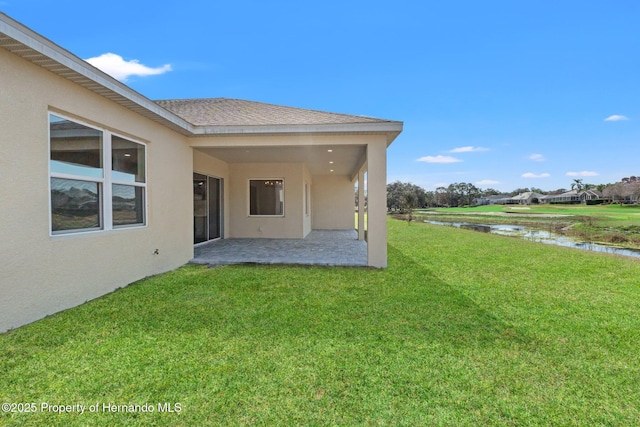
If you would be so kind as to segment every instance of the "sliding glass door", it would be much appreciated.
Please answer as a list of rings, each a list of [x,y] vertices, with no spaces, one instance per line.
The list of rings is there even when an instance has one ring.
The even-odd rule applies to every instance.
[[[194,206],[194,242],[195,244],[222,237],[222,179],[194,173],[193,178]]]

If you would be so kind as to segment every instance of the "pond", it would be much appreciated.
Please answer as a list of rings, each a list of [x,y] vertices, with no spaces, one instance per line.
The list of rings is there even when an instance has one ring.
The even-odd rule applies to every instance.
[[[525,240],[574,248],[636,257],[640,257],[640,250],[620,248],[589,242],[582,242],[574,240],[568,237],[547,231],[534,229],[526,226],[502,224],[496,225],[477,224],[461,222],[452,222],[424,220],[425,223],[471,229],[476,231],[507,236],[518,237]]]

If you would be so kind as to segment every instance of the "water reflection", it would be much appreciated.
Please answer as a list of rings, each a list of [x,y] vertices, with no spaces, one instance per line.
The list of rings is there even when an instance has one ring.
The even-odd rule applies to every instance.
[[[550,244],[561,246],[593,251],[610,253],[636,257],[640,257],[640,250],[618,248],[590,242],[578,242],[568,237],[560,235],[547,231],[534,229],[526,226],[502,224],[496,225],[477,224],[461,222],[452,222],[424,220],[425,223],[471,229],[477,231],[493,234],[516,237],[535,242]]]

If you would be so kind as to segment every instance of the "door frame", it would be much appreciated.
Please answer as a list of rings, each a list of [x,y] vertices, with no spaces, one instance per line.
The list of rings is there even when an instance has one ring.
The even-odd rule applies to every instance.
[[[194,234],[193,238],[194,246],[202,245],[206,243],[224,238],[224,178],[204,173],[193,171],[191,180],[196,181],[196,174],[206,179],[206,201],[205,205],[206,209],[206,219],[205,224],[206,232],[205,234],[207,238],[203,241],[195,243],[195,205],[194,208]],[[218,211],[218,220],[219,236],[215,238],[209,238],[210,234],[210,201],[211,197],[210,184],[211,179],[217,180],[218,184],[218,201],[217,205]]]

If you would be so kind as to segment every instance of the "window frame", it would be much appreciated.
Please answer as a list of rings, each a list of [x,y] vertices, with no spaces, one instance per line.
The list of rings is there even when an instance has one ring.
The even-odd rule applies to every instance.
[[[251,177],[247,179],[247,216],[253,218],[284,218],[286,213],[285,204],[285,181],[284,177],[269,177],[265,178],[257,177]],[[282,213],[270,215],[266,214],[251,214],[251,181],[282,181]]]
[[[148,210],[147,203],[147,172],[148,168],[147,157],[147,144],[127,136],[115,132],[108,131],[109,154],[108,152],[109,162],[109,168],[110,192],[109,196],[110,206],[109,212],[111,223],[111,229],[134,228],[143,227],[147,227],[147,214]],[[113,177],[113,167],[112,163],[113,149],[112,144],[113,136],[123,139],[129,142],[137,144],[142,146],[144,150],[144,182],[138,182],[134,180],[134,182],[115,179]],[[113,185],[118,185],[143,188],[142,197],[143,219],[141,224],[137,223],[133,224],[113,225]],[[105,207],[105,214],[107,210]]]
[[[148,144],[139,140],[77,118],[53,111],[48,111],[47,118],[47,133],[48,139],[47,144],[48,166],[48,201],[49,231],[50,237],[106,232],[123,229],[136,228],[144,228],[148,226],[148,188],[147,184],[148,158]],[[51,171],[51,151],[52,147],[51,130],[52,116],[67,120],[98,131],[102,133],[102,165],[103,173],[101,178],[55,172]],[[99,197],[98,204],[99,227],[60,230],[53,231],[52,192],[52,178],[89,182],[94,182],[98,184]],[[118,137],[142,146],[144,150],[144,182],[133,182],[113,179],[112,160],[112,136]],[[117,225],[113,225],[113,185],[123,185],[143,188],[142,197],[143,223]]]

